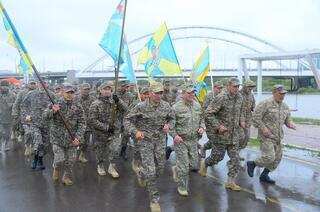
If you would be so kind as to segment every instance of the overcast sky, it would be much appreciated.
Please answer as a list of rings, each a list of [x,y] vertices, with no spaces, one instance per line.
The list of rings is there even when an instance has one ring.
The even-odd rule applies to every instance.
[[[125,30],[129,41],[135,38],[156,30],[162,22],[166,21],[169,28],[179,26],[200,25],[224,27],[248,33],[268,41],[289,51],[320,48],[320,0],[187,0],[128,0],[128,4]],[[33,59],[40,70],[59,71],[69,69],[82,69],[104,54],[98,44],[107,26],[109,20],[120,0],[2,0],[24,43]],[[239,54],[252,52],[246,49],[218,41],[209,42],[211,49],[211,61],[214,67],[233,67],[237,65],[235,60]],[[178,57],[182,67],[187,68],[191,67],[194,59],[208,40],[180,40],[174,42]],[[240,42],[261,51],[269,52],[274,50],[258,43],[242,37],[216,31],[201,30],[174,32],[171,37],[197,35],[210,36]],[[7,36],[1,22],[0,29],[0,70],[7,69],[14,69],[17,58],[17,52],[6,43]],[[130,46],[131,53],[142,47],[145,40]],[[112,64],[109,59],[96,68]]]

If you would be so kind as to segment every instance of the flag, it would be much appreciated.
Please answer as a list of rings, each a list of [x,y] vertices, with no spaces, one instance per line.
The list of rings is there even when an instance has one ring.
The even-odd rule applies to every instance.
[[[205,82],[204,81],[200,81],[202,82],[199,82],[196,84],[195,85],[196,94],[197,98],[201,104],[202,103],[203,103],[206,97],[207,93],[207,86]]]
[[[107,52],[107,54],[111,56],[115,64],[118,64],[118,56],[120,48],[123,20],[124,18],[125,0],[121,0],[117,7],[115,12],[112,16],[108,24],[107,29],[102,38],[99,44],[102,49]],[[126,77],[129,81],[135,83],[136,79],[133,68],[130,54],[128,46],[124,35],[122,44],[122,48],[120,60],[120,65],[119,69]]]
[[[207,46],[201,53],[197,59],[193,67],[192,73],[191,73],[190,77],[194,84],[195,83],[202,82],[208,74],[210,70],[210,65],[209,47]]]
[[[168,76],[177,75],[181,73],[181,71],[171,39],[165,23],[163,23],[160,27],[154,34],[142,50],[138,58],[138,64],[144,64],[147,75],[152,77],[155,76]]]
[[[18,66],[20,73],[27,74],[31,74],[32,72],[32,67],[27,57],[27,54],[23,46],[22,45],[19,37],[16,36],[18,35],[14,33],[13,25],[12,25],[10,20],[9,19],[2,10],[2,4],[1,7],[0,14],[3,20],[4,26],[8,34],[8,43],[12,46],[17,49],[20,55],[20,62]]]

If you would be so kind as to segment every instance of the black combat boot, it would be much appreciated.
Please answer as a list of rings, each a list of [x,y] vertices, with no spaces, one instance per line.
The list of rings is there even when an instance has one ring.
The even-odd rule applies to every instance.
[[[42,156],[40,157],[39,155],[38,160],[38,165],[37,163],[38,167],[37,165],[37,170],[44,170],[45,168],[44,164],[43,163],[43,157]]]
[[[166,160],[168,160],[169,159],[171,154],[173,151],[173,149],[169,146],[167,146],[165,150],[166,154]]]
[[[268,174],[270,173],[270,170],[265,168],[261,174],[259,180],[260,178],[260,182],[263,182],[271,184],[275,184],[275,181],[270,178]]]
[[[255,170],[256,165],[254,161],[248,161],[247,164],[247,172],[250,177],[253,177],[254,173],[254,168]]]
[[[34,158],[31,165],[31,169],[35,170],[37,166],[38,160],[39,158],[37,153],[36,155],[35,153]]]

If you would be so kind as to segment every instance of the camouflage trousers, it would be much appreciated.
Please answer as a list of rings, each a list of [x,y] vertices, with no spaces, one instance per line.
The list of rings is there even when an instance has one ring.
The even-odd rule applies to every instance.
[[[181,187],[187,188],[189,179],[189,169],[194,170],[198,169],[199,159],[198,154],[197,141],[197,137],[192,137],[188,138],[183,138],[183,142],[176,144],[174,144],[174,148],[176,156],[177,178],[178,176],[178,186]]]
[[[76,151],[77,153],[76,147],[65,147],[54,144],[52,145],[54,157],[53,162],[53,167],[62,170],[60,169],[64,169],[65,174],[70,177],[71,177],[72,173],[72,169],[76,159]]]
[[[281,161],[282,157],[282,147],[280,142],[276,144],[269,140],[263,140],[260,145],[261,155],[261,157],[255,160],[255,164],[260,167],[264,167],[272,171],[276,169]]]
[[[81,151],[86,152],[89,144],[90,143],[90,139],[92,132],[90,131],[85,131],[83,138],[81,142],[80,149]]]
[[[241,149],[245,149],[246,148],[250,138],[250,128],[244,128],[244,138],[240,140],[239,144],[239,148]]]
[[[132,146],[133,154],[133,158],[136,164],[137,162],[138,166],[141,166],[141,157],[139,149],[139,144],[141,143],[137,142],[138,141],[134,138],[132,138],[133,140],[133,148]]]
[[[107,161],[111,163],[115,163],[116,160],[119,156],[121,140],[120,141],[121,137],[119,135],[115,135],[111,137],[104,140],[95,136],[93,136],[95,141],[95,142],[94,146],[96,155],[97,163],[99,165],[104,165]]]
[[[1,144],[7,145],[6,144],[9,142],[11,134],[11,124],[0,124],[0,144]],[[1,149],[1,145],[0,146]]]
[[[33,147],[34,153],[35,153],[42,157],[43,156],[48,152],[49,145],[50,143],[49,134],[49,130],[46,128],[41,128],[31,124],[26,124],[24,125],[25,137],[25,141],[27,145],[32,145]]]
[[[150,200],[154,200],[159,198],[159,192],[156,186],[156,181],[159,176],[163,174],[164,170],[164,166],[166,161],[165,155],[165,151],[166,143],[164,137],[159,138],[147,139],[140,142],[138,146],[141,157],[142,168],[140,174],[142,178],[146,181],[146,186],[149,193]]]
[[[227,144],[213,143],[211,153],[209,157],[205,159],[205,162],[206,166],[212,166],[216,164],[217,164],[224,159],[225,154],[226,150],[230,159],[227,163],[228,169],[228,176],[232,178],[235,178],[238,174],[240,170],[240,162],[239,149],[238,145],[231,144]]]

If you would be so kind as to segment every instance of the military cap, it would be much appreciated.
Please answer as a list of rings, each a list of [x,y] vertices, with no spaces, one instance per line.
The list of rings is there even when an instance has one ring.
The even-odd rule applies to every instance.
[[[59,89],[62,89],[64,87],[60,84],[58,84],[54,86],[55,91],[56,90]]]
[[[148,93],[149,92],[149,88],[145,87],[141,87],[140,89],[140,93],[143,94]]]
[[[192,92],[196,90],[194,86],[190,83],[187,83],[181,86],[181,90],[187,92]]]
[[[34,78],[29,78],[28,83],[29,84],[33,84],[37,83],[37,80]]]
[[[129,81],[127,80],[121,80],[120,82],[119,80],[119,85],[122,87],[130,85]]]
[[[85,89],[90,89],[91,87],[89,83],[84,83],[80,85],[80,88]]]
[[[164,89],[163,85],[159,82],[155,82],[151,84],[150,87],[150,91],[155,93],[158,92],[163,92],[164,90]]]
[[[239,79],[235,77],[231,77],[230,79],[229,77],[228,84],[232,84],[233,86],[237,86],[241,84]]]
[[[273,92],[278,92],[282,94],[283,94],[287,93],[287,90],[285,90],[284,86],[279,84],[275,85],[273,87]]]
[[[71,92],[71,91],[75,92],[75,89],[73,85],[69,83],[64,83],[63,86],[64,92]]]
[[[9,82],[5,80],[3,80],[0,82],[0,86],[6,87],[9,86]]]
[[[244,86],[247,87],[256,87],[256,84],[251,80],[247,80],[244,82]]]
[[[104,82],[99,86],[99,90],[106,88],[106,87],[113,88],[113,82],[111,81],[107,81],[109,82]]]
[[[222,87],[223,85],[224,84],[220,81],[216,81],[213,85],[215,87]]]

